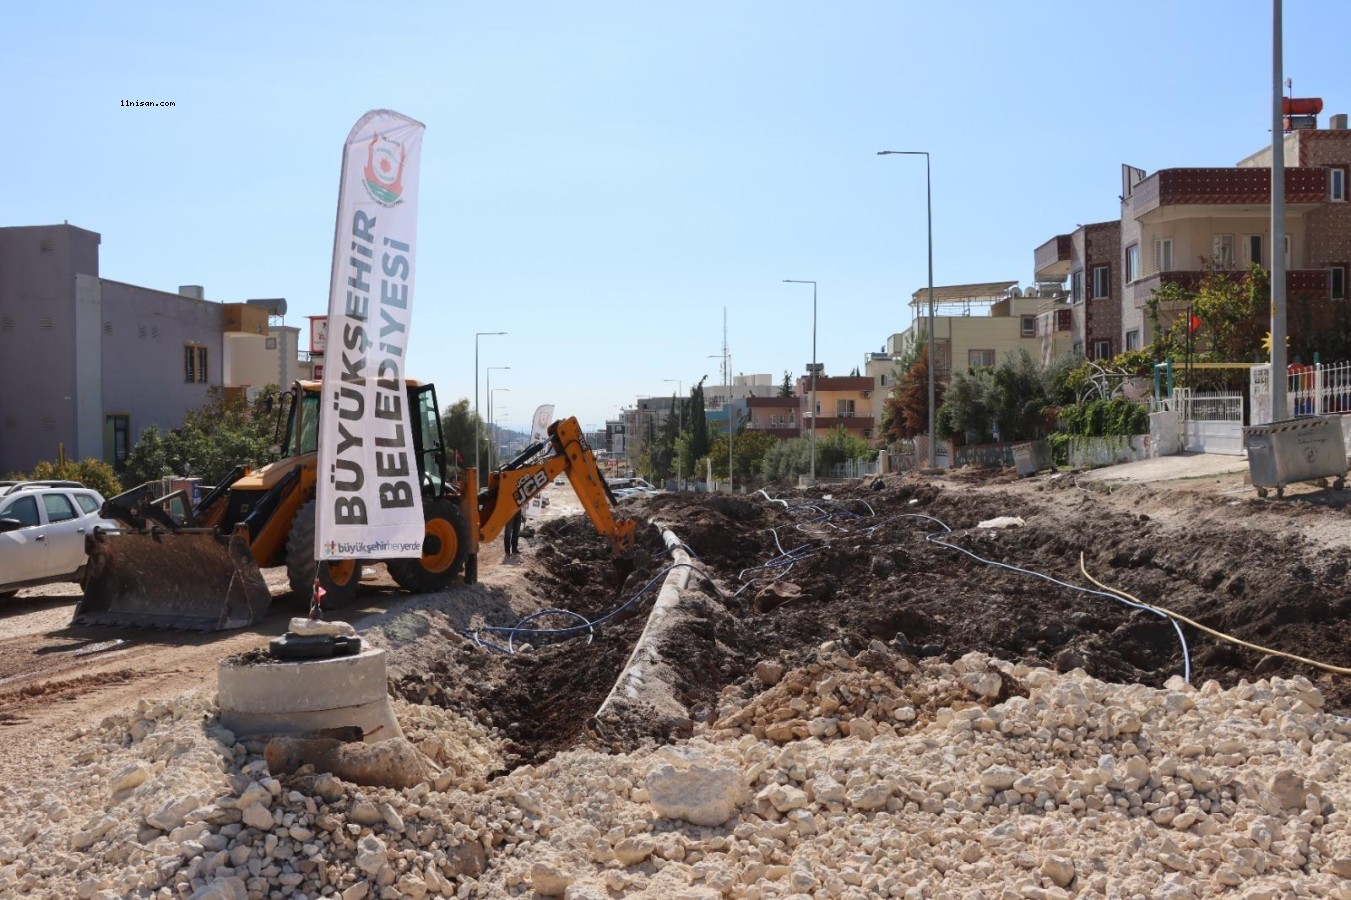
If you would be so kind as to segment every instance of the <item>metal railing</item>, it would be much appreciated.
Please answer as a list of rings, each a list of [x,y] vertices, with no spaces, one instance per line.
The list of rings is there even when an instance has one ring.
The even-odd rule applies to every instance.
[[[848,460],[834,465],[829,477],[840,478],[859,478],[871,475],[877,474],[879,470],[879,464],[875,455],[873,458],[855,459]]]
[[[1317,364],[1313,366],[1291,367],[1297,370],[1288,373],[1288,395],[1290,413],[1295,416],[1321,415],[1351,412],[1351,361],[1328,365]]]
[[[1189,388],[1176,388],[1174,394],[1176,409],[1180,419],[1185,422],[1225,422],[1242,424],[1244,420],[1244,395],[1240,392],[1203,392],[1193,393]]]

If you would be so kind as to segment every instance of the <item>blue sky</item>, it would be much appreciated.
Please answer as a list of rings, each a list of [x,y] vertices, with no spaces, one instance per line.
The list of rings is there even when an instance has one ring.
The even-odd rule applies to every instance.
[[[672,393],[670,380],[719,382],[724,307],[736,373],[800,373],[811,357],[811,286],[781,284],[785,277],[818,280],[817,356],[828,374],[845,374],[910,322],[909,295],[926,282],[923,158],[875,156],[881,148],[931,152],[935,283],[1031,278],[1033,248],[1057,233],[1119,216],[1120,167],[1229,166],[1269,142],[1271,3],[1267,0],[969,0],[962,2],[525,3],[11,4],[0,66],[10,119],[10,176],[0,226],[69,222],[100,233],[103,276],[162,289],[202,283],[215,301],[285,296],[291,325],[326,311],[341,144],[365,110],[390,107],[425,122],[416,291],[408,373],[437,383],[443,403],[474,394],[474,332],[510,331],[480,340],[480,366],[512,366],[492,374],[504,420],[523,424],[541,401],[596,426],[641,395]],[[1351,110],[1351,83],[1335,33],[1348,22],[1344,0],[1285,2],[1285,68],[1298,96],[1324,97],[1326,114]],[[174,100],[173,108],[121,108],[121,100]]]

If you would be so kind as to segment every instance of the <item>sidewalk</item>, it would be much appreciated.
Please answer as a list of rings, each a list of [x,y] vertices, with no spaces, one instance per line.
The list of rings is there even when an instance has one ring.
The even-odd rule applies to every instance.
[[[1181,453],[1090,470],[1080,475],[1079,480],[1084,483],[1108,481],[1122,483],[1141,483],[1229,475],[1248,472],[1247,454],[1241,455],[1195,453]]]

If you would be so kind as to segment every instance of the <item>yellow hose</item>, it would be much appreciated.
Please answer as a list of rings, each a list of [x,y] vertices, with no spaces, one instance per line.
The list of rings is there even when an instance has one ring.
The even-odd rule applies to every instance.
[[[1086,569],[1083,551],[1080,555],[1080,568],[1082,573],[1088,580],[1101,589],[1169,617],[1187,624],[1225,641],[1266,654],[1284,658],[1303,663],[1338,675],[1351,675],[1351,668],[1336,666],[1288,653],[1250,643],[1218,631],[1171,610],[1146,603],[1125,592],[1108,586],[1095,579]]]

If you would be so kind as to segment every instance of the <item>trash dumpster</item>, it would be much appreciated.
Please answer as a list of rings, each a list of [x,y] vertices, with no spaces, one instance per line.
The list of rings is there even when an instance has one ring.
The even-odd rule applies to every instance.
[[[1251,481],[1260,497],[1266,497],[1269,488],[1275,488],[1278,497],[1283,496],[1284,487],[1289,484],[1333,478],[1333,488],[1340,490],[1344,487],[1347,470],[1346,449],[1339,416],[1297,418],[1243,428],[1244,445],[1248,455]]]

